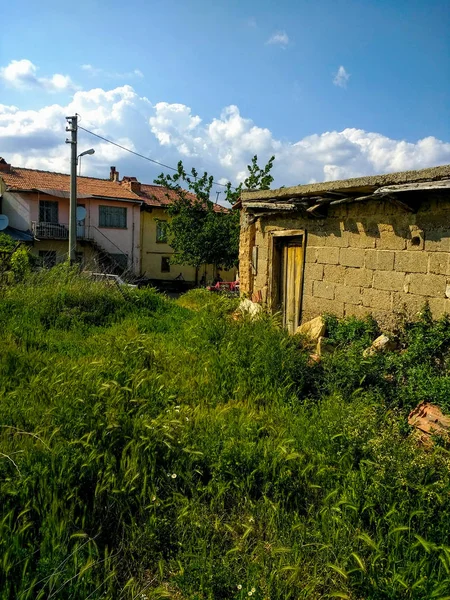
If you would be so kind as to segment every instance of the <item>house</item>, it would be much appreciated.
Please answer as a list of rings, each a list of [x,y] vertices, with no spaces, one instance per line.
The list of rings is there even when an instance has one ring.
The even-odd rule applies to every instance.
[[[107,179],[78,176],[77,181],[77,205],[85,209],[85,215],[77,224],[77,259],[87,268],[121,272],[125,271],[136,276],[143,275],[154,283],[172,281],[181,275],[186,282],[194,284],[198,280],[211,281],[215,276],[218,268],[213,265],[203,265],[197,274],[195,268],[187,265],[175,265],[170,262],[174,251],[167,242],[166,224],[171,220],[166,207],[176,198],[175,193],[160,186],[141,184],[135,177],[125,176],[120,180],[119,173],[113,165]],[[31,242],[33,253],[39,255],[48,267],[67,259],[68,241],[70,175],[10,166],[5,159],[0,158],[0,214],[5,214],[9,220],[8,233],[14,237]],[[221,272],[222,278],[232,280],[236,277],[236,269]],[[218,206],[216,210],[227,210]]]
[[[131,181],[120,182],[88,177],[77,177],[77,205],[85,208],[85,216],[77,222],[77,259],[86,266],[100,267],[109,270],[120,270],[138,274],[140,262],[140,209],[142,202],[132,189]],[[19,231],[31,233],[34,240],[32,252],[40,256],[46,266],[52,266],[67,259],[68,250],[69,201],[70,175],[12,166],[0,158],[0,182],[1,199],[0,212],[9,218],[9,226]]]
[[[167,281],[172,280],[181,273],[186,282],[196,283],[202,279],[209,282],[217,275],[217,267],[213,265],[203,265],[196,274],[195,267],[187,265],[178,265],[170,263],[173,254],[173,250],[168,243],[166,227],[171,218],[167,210],[168,206],[177,198],[176,193],[157,185],[139,184],[139,196],[143,202],[141,218],[141,273],[150,279],[160,281]],[[237,274],[237,269],[220,270],[221,278],[228,281],[234,281]],[[218,211],[227,210],[218,205],[213,208]]]
[[[421,170],[306,185],[263,191],[244,191],[237,206],[241,211],[240,256],[240,274],[241,292],[264,304],[272,311],[281,311],[285,326],[293,333],[299,324],[323,313],[332,313],[340,317],[353,315],[359,318],[371,312],[384,327],[392,324],[400,313],[413,318],[427,301],[435,318],[450,312],[450,165]]]

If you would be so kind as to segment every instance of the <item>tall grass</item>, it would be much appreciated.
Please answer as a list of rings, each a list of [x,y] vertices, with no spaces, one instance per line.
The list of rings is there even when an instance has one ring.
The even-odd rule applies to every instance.
[[[303,341],[288,337],[269,316],[255,322],[232,320],[233,300],[193,291],[175,302],[150,290],[107,288],[58,269],[0,292],[0,599],[54,599],[62,600],[162,598],[186,599],[257,598],[445,599],[450,594],[450,495],[449,454],[444,446],[427,451],[417,446],[406,423],[407,410],[421,400],[436,401],[449,410],[447,365],[450,326],[446,319],[434,324],[426,314],[418,324],[408,324],[399,331],[403,352],[363,359],[361,351],[377,332],[374,322],[330,321],[329,330],[338,350],[318,365],[311,365]]]

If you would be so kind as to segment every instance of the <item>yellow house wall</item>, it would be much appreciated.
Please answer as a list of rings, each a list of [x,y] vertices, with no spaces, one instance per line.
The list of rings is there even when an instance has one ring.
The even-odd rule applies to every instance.
[[[181,273],[186,282],[195,282],[195,268],[188,265],[182,265],[170,264],[170,273],[161,272],[161,258],[166,257],[170,258],[173,254],[173,250],[168,243],[161,243],[156,241],[157,225],[157,220],[169,221],[171,219],[164,208],[152,208],[152,212],[146,211],[141,212],[141,265],[140,269],[142,274],[151,279],[168,280],[172,280]],[[211,282],[215,275],[213,265],[203,265],[199,270],[199,282],[205,272],[207,283]],[[233,281],[236,276],[236,269],[221,270],[220,275],[224,281]]]
[[[304,321],[324,313],[333,313],[340,317],[353,315],[359,317],[371,313],[384,326],[390,326],[402,313],[414,318],[428,300],[434,318],[450,312],[450,198],[443,199],[431,194],[424,201],[416,214],[408,213],[388,202],[379,201],[330,207],[328,217],[324,219],[313,219],[300,216],[282,215],[258,218],[255,223],[251,223],[246,212],[241,212],[240,259],[241,293],[260,298],[269,305],[269,267],[271,259],[271,230],[300,229],[306,232],[305,257],[301,320]],[[257,264],[252,266],[253,246],[258,248]]]

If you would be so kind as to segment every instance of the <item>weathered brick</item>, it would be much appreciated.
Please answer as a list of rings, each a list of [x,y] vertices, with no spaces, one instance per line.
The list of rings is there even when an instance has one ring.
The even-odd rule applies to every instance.
[[[314,280],[319,281],[323,279],[324,270],[324,266],[322,264],[314,263],[310,263],[305,266],[305,273],[304,275],[305,281]]]
[[[309,246],[307,243],[306,247],[305,258],[305,262],[308,263],[313,263],[317,262],[317,247]]]
[[[373,308],[379,310],[388,311],[392,310],[392,292],[370,288],[362,289],[362,305]]]
[[[424,232],[419,228],[415,225],[410,225],[409,230],[409,237],[407,237],[407,242],[406,246],[407,250],[418,252],[416,251],[422,251],[425,249],[424,236]]]
[[[323,247],[321,248],[317,248],[317,262],[325,264],[339,264],[339,247]]]
[[[417,315],[423,308],[425,304],[426,299],[421,296],[416,295],[403,292],[393,292],[393,311],[396,313],[406,314],[408,318],[416,319]]]
[[[343,231],[339,234],[331,233],[325,237],[325,245],[331,247],[347,247],[349,246],[349,242],[347,236],[343,235]]]
[[[347,316],[352,316],[360,319],[366,316],[371,313],[371,309],[362,305],[355,305],[347,302],[344,306],[344,314],[347,318]]]
[[[308,231],[307,236],[307,245],[310,246],[318,247],[322,247],[326,245],[326,233]]]
[[[450,254],[445,252],[432,252],[429,256],[429,269],[430,273],[441,274],[446,275],[450,275]]]
[[[409,275],[409,280],[408,291],[413,294],[440,298],[444,298],[446,289],[447,281],[446,277],[443,275],[413,273]]]
[[[360,304],[361,300],[361,292],[360,287],[354,286],[348,286],[340,284],[335,284],[334,296],[337,301],[341,301],[345,303],[350,303],[355,305]]]
[[[367,269],[380,270],[393,270],[394,266],[394,262],[395,254],[393,251],[383,250],[365,250],[365,266]]]
[[[433,318],[438,319],[445,315],[443,314],[448,314],[450,310],[449,302],[447,299],[435,298],[429,298],[428,301],[429,307],[431,311]]]
[[[376,241],[376,248],[382,250],[404,250],[406,247],[406,239],[400,234],[397,235],[393,229],[381,229],[379,233],[379,237]]]
[[[340,248],[339,261],[341,265],[355,267],[364,267],[364,250],[356,248]]]
[[[405,279],[405,274],[403,273],[392,271],[375,271],[373,283],[373,287],[377,289],[382,290],[403,291]]]
[[[432,229],[430,227],[426,230],[425,237],[425,242],[424,246],[426,251],[433,252],[450,252],[450,230],[440,227],[436,227]]]
[[[313,294],[313,280],[309,280],[305,279],[303,282],[303,295],[307,295],[312,296]]]
[[[326,299],[308,296],[304,296],[302,306],[302,321],[307,314],[310,318],[327,313],[333,314],[339,317],[343,317],[344,313],[344,303],[333,300]]]
[[[344,281],[345,272],[347,268],[340,265],[324,265],[323,279],[328,282],[341,283]]]
[[[335,284],[324,281],[313,281],[313,296],[320,298],[323,298],[331,300],[334,298],[334,290]]]
[[[345,232],[346,236],[348,240],[348,246],[351,248],[375,248],[376,242],[375,237],[367,235],[367,234],[364,230],[360,230],[358,233],[349,231]]]
[[[428,254],[424,252],[400,251],[395,252],[395,260],[394,267],[396,271],[411,273],[426,273],[428,269]]]
[[[371,287],[373,278],[373,271],[368,269],[360,268],[352,268],[350,267],[346,270],[344,282],[346,286],[352,286]]]

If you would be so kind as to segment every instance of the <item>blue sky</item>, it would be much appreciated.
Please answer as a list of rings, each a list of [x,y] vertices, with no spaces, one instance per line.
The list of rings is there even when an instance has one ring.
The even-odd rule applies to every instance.
[[[225,149],[212,151],[208,137],[209,151],[199,152],[199,145],[183,136],[161,134],[161,123],[171,119],[166,105],[157,133],[147,126],[157,104],[188,106],[191,116],[200,116],[202,130],[195,139],[208,135],[207,128],[229,105],[237,106],[248,138],[253,126],[270,132],[270,143],[255,143],[255,150],[268,154],[278,149],[285,161],[293,144],[313,137],[312,144],[326,141],[327,150],[320,148],[313,158],[331,166],[321,174],[316,166],[308,171],[305,156],[299,158],[299,179],[335,178],[334,174],[352,176],[360,170],[392,170],[399,162],[400,147],[394,160],[361,162],[356,158],[342,157],[342,137],[337,144],[320,136],[353,128],[391,140],[409,142],[411,169],[436,160],[450,162],[450,39],[449,0],[378,0],[366,1],[330,0],[266,1],[151,1],[81,0],[72,4],[55,1],[24,0],[8,5],[7,25],[0,36],[0,66],[4,69],[13,61],[28,60],[35,70],[18,80],[15,74],[0,79],[0,103],[23,111],[42,111],[54,105],[69,107],[75,90],[113,90],[129,84],[137,97],[128,100],[142,116],[146,125],[126,121],[127,116],[121,113],[122,129],[115,123],[89,121],[89,128],[132,141],[135,148],[176,162],[184,143],[181,157],[217,170],[217,174],[236,178],[253,151],[247,138],[245,157],[235,150],[237,140],[228,143],[228,151],[237,155],[224,160]],[[2,150],[1,127],[12,123],[0,119],[0,156],[11,148],[30,165],[34,155],[27,150],[27,136],[23,131],[24,147],[20,149],[7,138]],[[439,148],[425,144],[426,158],[416,142],[431,136],[441,142]],[[366,137],[345,136],[345,153],[350,142],[363,149]],[[295,155],[288,169],[279,170],[279,178],[295,178]],[[103,101],[93,94],[85,102],[100,109]],[[71,78],[56,85],[51,78],[57,73]],[[136,108],[146,97],[153,108]],[[22,117],[21,128],[30,121]],[[98,168],[98,162],[91,162],[91,169]],[[232,126],[239,129],[239,118]]]

